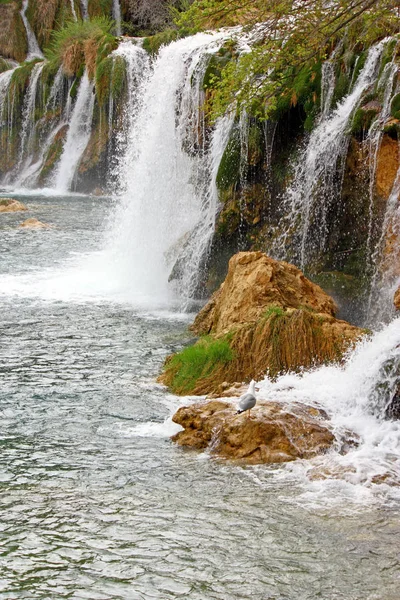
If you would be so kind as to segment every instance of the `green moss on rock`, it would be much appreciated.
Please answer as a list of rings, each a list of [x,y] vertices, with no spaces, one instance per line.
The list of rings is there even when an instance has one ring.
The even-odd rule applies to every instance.
[[[240,133],[238,127],[234,127],[232,131],[224,153],[221,160],[216,179],[216,183],[219,190],[223,191],[233,187],[237,184],[240,176],[240,164],[241,150]]]

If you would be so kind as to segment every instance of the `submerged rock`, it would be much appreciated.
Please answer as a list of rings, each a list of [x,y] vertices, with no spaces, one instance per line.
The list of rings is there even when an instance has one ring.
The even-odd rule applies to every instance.
[[[288,404],[270,401],[259,401],[253,410],[251,419],[245,414],[236,415],[236,404],[221,400],[214,400],[207,402],[202,402],[180,408],[173,417],[173,421],[185,429],[171,438],[180,445],[200,449],[208,449],[212,455],[230,459],[239,459],[251,464],[266,463],[280,463],[302,458],[308,459],[326,452],[332,445],[335,439],[330,429],[326,414],[322,410],[299,403]]]
[[[30,228],[37,229],[50,228],[51,226],[38,220],[35,218],[29,218],[19,225],[20,228]]]
[[[29,209],[23,204],[17,200],[16,200],[12,198],[0,198],[0,213],[11,212],[25,211]]]

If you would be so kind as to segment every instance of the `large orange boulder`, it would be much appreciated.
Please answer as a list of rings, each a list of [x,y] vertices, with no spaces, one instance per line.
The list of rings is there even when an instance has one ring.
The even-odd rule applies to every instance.
[[[332,298],[328,295],[317,285],[308,280],[298,268],[286,262],[274,260],[261,252],[241,252],[230,258],[228,273],[224,282],[197,316],[191,328],[195,333],[202,334],[207,333],[220,334],[231,330],[234,326],[257,321],[270,306],[286,309],[307,309],[330,316],[334,316],[336,312],[336,306]]]
[[[235,403],[219,400],[214,400],[207,402],[202,402],[179,408],[172,420],[185,428],[171,439],[180,445],[200,449],[208,449],[212,455],[229,459],[239,459],[251,464],[264,463],[281,463],[301,458],[308,459],[326,452],[332,445],[335,439],[325,413],[316,408],[299,403],[290,403],[290,406],[280,402],[266,401],[258,402],[249,419],[246,413],[237,415]]]

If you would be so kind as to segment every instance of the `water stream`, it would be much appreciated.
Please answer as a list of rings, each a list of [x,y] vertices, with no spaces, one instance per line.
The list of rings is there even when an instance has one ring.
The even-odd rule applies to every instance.
[[[374,402],[373,383],[387,359],[397,355],[400,335],[399,321],[361,348],[347,368],[326,368],[304,376],[263,383],[264,391],[277,397],[323,403],[338,429],[354,425],[365,442],[346,457],[335,451],[322,458],[323,466],[353,466],[347,479],[312,480],[309,472],[320,464],[302,460],[283,467],[244,467],[210,459],[207,454],[183,451],[170,442],[172,412],[186,399],[178,399],[154,382],[165,356],[185,342],[189,316],[151,309],[138,311],[131,303],[82,287],[81,276],[86,254],[100,251],[111,201],[77,196],[29,196],[21,198],[36,217],[55,226],[45,231],[20,231],[16,227],[26,214],[3,214],[0,225],[0,325],[3,334],[0,355],[1,454],[0,458],[1,554],[0,598],[5,600],[63,598],[98,600],[125,599],[251,600],[265,598],[285,600],[398,600],[400,568],[398,545],[400,526],[397,489],[386,482],[373,484],[371,476],[387,471],[398,476],[399,428],[396,423],[382,420]]]

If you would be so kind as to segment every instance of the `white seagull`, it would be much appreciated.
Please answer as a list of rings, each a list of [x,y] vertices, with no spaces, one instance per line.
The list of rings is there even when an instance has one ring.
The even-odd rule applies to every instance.
[[[248,417],[251,418],[250,413],[251,409],[255,406],[256,402],[255,391],[255,387],[256,381],[252,380],[246,393],[240,397],[238,405],[238,409],[236,414],[240,414],[248,410]]]

